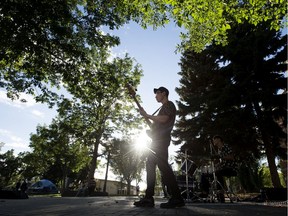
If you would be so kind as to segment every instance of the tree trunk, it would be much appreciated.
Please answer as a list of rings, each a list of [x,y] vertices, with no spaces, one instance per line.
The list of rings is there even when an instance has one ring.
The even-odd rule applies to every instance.
[[[258,125],[262,138],[265,148],[266,155],[267,157],[268,165],[271,177],[272,183],[274,188],[282,188],[278,172],[277,171],[277,167],[275,161],[275,153],[273,152],[271,139],[269,137],[269,132],[266,130],[265,125],[263,118],[262,112],[257,102],[254,102],[253,104],[257,115],[258,121]]]
[[[279,174],[277,170],[277,167],[275,161],[275,155],[272,148],[271,143],[267,142],[269,143],[265,143],[266,153],[268,164],[270,172],[272,184],[273,184],[274,188],[281,188],[282,186],[280,181]]]
[[[131,180],[127,181],[127,195],[130,195],[131,191]]]
[[[88,176],[88,179],[94,178],[94,174],[97,166],[98,150],[99,145],[99,141],[97,138],[94,144],[93,154],[92,159],[90,164],[90,168]]]
[[[288,184],[287,179],[287,160],[280,159],[279,163],[281,171],[283,173],[284,183],[285,181],[285,186],[287,189],[287,182]]]
[[[108,174],[110,159],[110,151],[108,151],[107,162],[106,168],[105,179],[103,188],[103,192],[106,192],[106,186],[107,188],[106,184],[107,185]]]
[[[64,193],[66,189],[66,184],[65,186],[67,175],[67,168],[65,163],[65,168],[63,170],[62,176],[61,187],[60,192],[62,196],[63,194]]]

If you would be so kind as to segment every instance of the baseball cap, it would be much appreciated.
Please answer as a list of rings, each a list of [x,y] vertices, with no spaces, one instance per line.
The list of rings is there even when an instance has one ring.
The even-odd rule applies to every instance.
[[[156,94],[157,91],[164,92],[165,92],[168,97],[169,93],[168,89],[162,86],[158,88],[154,88],[154,93]]]

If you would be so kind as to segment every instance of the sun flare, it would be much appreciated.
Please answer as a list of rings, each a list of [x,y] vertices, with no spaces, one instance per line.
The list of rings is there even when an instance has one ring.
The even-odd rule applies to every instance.
[[[151,141],[147,134],[145,130],[143,130],[135,136],[134,141],[134,146],[136,150],[136,151],[141,153],[147,150],[149,147]]]

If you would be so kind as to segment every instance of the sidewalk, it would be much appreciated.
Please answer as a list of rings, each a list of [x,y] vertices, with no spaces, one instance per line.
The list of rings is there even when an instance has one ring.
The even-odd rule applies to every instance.
[[[91,216],[89,215],[98,216],[157,216],[155,215],[172,216],[178,215],[189,216],[211,216],[209,215],[218,216],[263,216],[287,216],[287,203],[272,203],[268,204],[262,203],[247,203],[242,202],[230,203],[187,203],[185,207],[173,209],[161,209],[159,206],[161,202],[166,202],[167,200],[160,198],[155,199],[155,208],[138,208],[133,205],[133,202],[139,198],[135,197],[120,197],[116,196],[114,197],[29,197],[29,199],[0,199],[0,216],[37,216],[41,215],[46,216]]]

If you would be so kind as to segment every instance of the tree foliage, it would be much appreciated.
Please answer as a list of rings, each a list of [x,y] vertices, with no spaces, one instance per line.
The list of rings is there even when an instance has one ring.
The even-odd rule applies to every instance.
[[[38,126],[36,134],[32,134],[30,138],[31,142],[30,146],[33,151],[27,155],[26,160],[34,169],[32,173],[30,173],[31,177],[47,178],[51,180],[55,183],[62,183],[62,187],[64,187],[64,183],[67,177],[72,173],[76,173],[83,168],[86,167],[89,162],[90,158],[88,156],[88,150],[85,146],[81,141],[76,139],[75,135],[70,129],[69,125],[67,125],[67,122],[59,119],[55,119],[49,126]],[[28,160],[33,157],[34,161]],[[37,162],[35,165],[35,160]]]
[[[104,145],[112,136],[112,133],[120,133],[128,130],[138,124],[131,111],[134,107],[133,103],[129,103],[129,96],[125,87],[126,82],[139,83],[142,70],[135,64],[132,58],[126,57],[122,59],[118,58],[109,63],[105,57],[99,64],[99,69],[95,68],[94,76],[91,76],[89,80],[84,79],[72,86],[67,87],[75,96],[69,99],[64,97],[58,104],[58,116],[49,127],[41,126],[37,127],[37,133],[31,136],[31,142],[32,154],[28,157],[40,157],[39,161],[44,164],[34,170],[34,175],[43,177],[48,175],[51,180],[54,174],[55,182],[63,181],[69,175],[81,170],[87,170],[85,178],[89,178],[94,177],[94,173],[97,167],[97,159],[99,155],[98,149],[100,144]],[[40,173],[35,173],[37,169]]]
[[[181,46],[190,47],[197,51],[201,50],[208,44],[214,42],[227,45],[227,32],[233,23],[242,23],[247,22],[256,26],[263,21],[270,21],[270,28],[280,30],[281,22],[286,13],[286,2],[282,0],[229,1],[223,0],[204,1],[200,0],[147,0],[137,1],[125,0],[121,1],[115,0],[108,1],[104,0],[85,1],[79,0],[72,1],[54,0],[44,0],[40,1],[0,1],[0,26],[1,30],[0,41],[1,46],[0,53],[0,88],[7,89],[7,95],[11,98],[17,98],[21,92],[33,94],[38,102],[49,102],[51,107],[55,104],[58,96],[56,92],[51,90],[50,85],[57,88],[63,83],[72,86],[84,79],[88,81],[95,71],[87,70],[86,66],[99,60],[91,56],[91,50],[104,51],[111,47],[119,44],[119,38],[102,32],[101,27],[106,26],[113,30],[132,20],[137,22],[144,27],[151,25],[155,27],[162,26],[172,21],[184,29]]]
[[[21,174],[22,169],[21,168],[21,158],[19,157],[14,156],[13,152],[15,152],[12,150],[10,150],[3,154],[0,154],[0,189],[8,186],[17,182],[18,181]]]
[[[159,26],[163,26],[171,21],[175,22],[180,27],[185,29],[181,35],[182,41],[183,39],[181,46],[199,51],[203,50],[205,46],[212,43],[213,41],[218,44],[227,45],[227,33],[234,23],[241,24],[247,22],[255,26],[264,21],[269,21],[270,24],[269,29],[279,30],[282,24],[282,18],[286,15],[287,5],[284,0],[243,0],[245,1],[233,0],[228,1],[226,0],[170,0],[147,0],[137,1],[125,0],[126,6],[129,7],[127,11],[138,22],[145,27],[152,25],[156,28]]]
[[[134,60],[127,56],[122,59],[120,58],[115,58],[112,62],[107,61],[107,56],[104,56],[96,65],[92,65],[94,72],[89,79],[83,79],[79,81],[72,86],[67,86],[70,92],[74,92],[74,97],[70,100],[64,99],[63,101],[59,106],[58,113],[62,116],[69,119],[71,125],[78,136],[85,140],[86,145],[91,149],[91,154],[92,158],[90,167],[89,178],[94,177],[94,173],[97,166],[97,161],[99,144],[104,143],[110,138],[112,133],[125,133],[135,127],[139,124],[132,111],[135,107],[133,103],[129,103],[130,98],[126,86],[127,83],[132,83],[136,86],[139,84],[142,71],[139,65],[135,64]]]
[[[58,88],[62,82],[72,86],[81,79],[89,79],[89,70],[83,71],[83,69],[92,62],[97,62],[97,59],[91,59],[90,50],[96,47],[99,50],[106,50],[110,47],[119,44],[119,39],[108,34],[104,34],[100,27],[107,26],[111,29],[115,29],[125,22],[125,19],[118,15],[116,8],[104,1],[95,1],[91,2],[81,1],[45,0],[41,1],[1,1],[0,6],[0,25],[1,31],[0,42],[1,46],[0,53],[0,87],[6,89],[10,98],[16,98],[19,92],[23,92],[35,95],[36,100],[42,102],[49,101],[50,105],[54,105],[53,99],[57,98],[56,93],[51,91],[50,84]]]

